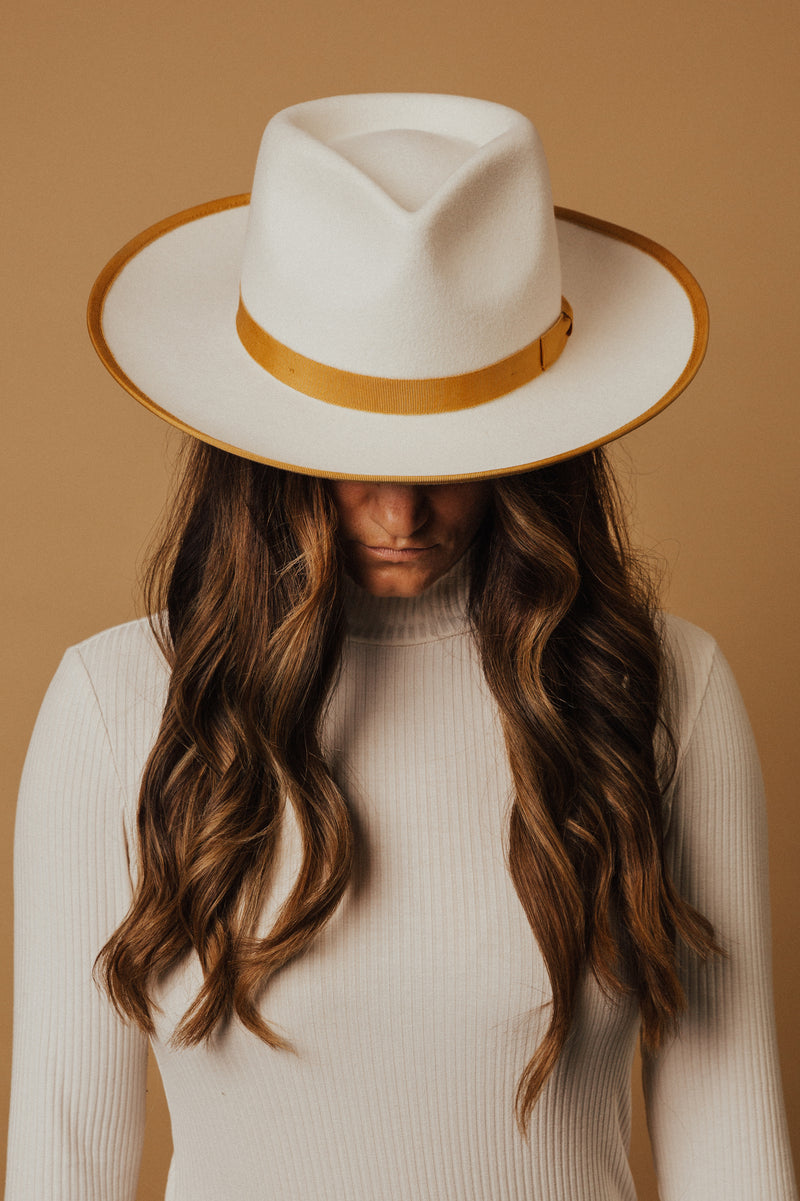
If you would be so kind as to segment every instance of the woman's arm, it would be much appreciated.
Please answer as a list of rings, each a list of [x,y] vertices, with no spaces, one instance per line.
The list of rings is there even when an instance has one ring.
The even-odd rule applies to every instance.
[[[669,865],[680,892],[711,920],[729,958],[702,963],[688,954],[681,954],[682,976],[687,985],[688,1007],[677,1036],[643,1066],[648,1121],[662,1200],[669,1201],[792,1201],[796,1198],[777,1054],[772,994],[766,824],[762,777],[753,736],[733,675],[715,646],[706,688],[677,777],[667,835]]]
[[[143,1134],[147,1040],[138,1030],[123,1023],[91,979],[95,956],[129,907],[131,893],[121,786],[100,707],[79,650],[73,647],[64,657],[46,695],[35,726],[22,777],[15,834],[15,984],[13,1068],[6,1201],[128,1201],[135,1196]]]

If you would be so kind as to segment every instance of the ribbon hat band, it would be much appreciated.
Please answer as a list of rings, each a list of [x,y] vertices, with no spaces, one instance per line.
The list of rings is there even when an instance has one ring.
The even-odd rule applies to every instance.
[[[518,351],[483,368],[450,376],[412,379],[364,375],[333,367],[304,356],[275,339],[255,321],[240,297],[236,321],[238,336],[247,353],[273,377],[304,394],[345,408],[391,415],[425,415],[467,409],[502,396],[526,384],[551,366],[562,353],[572,331],[573,313],[569,302],[562,296],[562,311],[554,323],[541,335]]]

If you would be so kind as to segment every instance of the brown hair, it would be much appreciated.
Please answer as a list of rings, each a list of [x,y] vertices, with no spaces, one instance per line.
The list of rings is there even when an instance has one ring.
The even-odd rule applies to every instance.
[[[154,631],[172,671],[160,730],[143,772],[138,811],[138,875],[131,910],[98,956],[96,971],[118,1011],[152,1034],[149,986],[194,948],[203,970],[203,985],[172,1036],[176,1046],[196,1044],[233,1016],[272,1047],[291,1048],[262,1018],[257,1001],[273,973],[299,953],[322,928],[342,898],[352,870],[354,833],[345,797],[321,754],[320,729],[341,658],[344,624],[336,512],[325,481],[272,468],[189,439],[183,479],[158,551],[150,561],[145,590]],[[518,1084],[515,1108],[521,1130],[568,1037],[580,976],[588,967],[610,994],[634,993],[640,1005],[643,1045],[653,1051],[686,1004],[676,969],[676,937],[702,956],[717,950],[710,924],[678,896],[663,866],[662,793],[674,770],[674,744],[664,717],[664,661],[650,580],[627,544],[618,497],[601,449],[561,463],[493,481],[492,512],[474,547],[469,613],[487,681],[499,707],[514,786],[507,850],[509,872],[549,972],[553,999],[549,1027]],[[275,858],[283,804],[291,803],[303,838],[303,860],[297,879],[266,938],[254,937]]]

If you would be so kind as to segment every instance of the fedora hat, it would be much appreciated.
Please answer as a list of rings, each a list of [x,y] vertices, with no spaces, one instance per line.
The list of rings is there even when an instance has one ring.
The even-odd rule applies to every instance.
[[[637,233],[553,204],[548,169],[538,135],[527,117],[501,104],[453,95],[388,93],[338,96],[296,104],[272,117],[262,138],[251,192],[183,210],[129,241],[104,267],[90,295],[88,318],[92,340],[105,366],[134,397],[173,425],[236,454],[305,473],[339,478],[438,482],[514,473],[573,455],[618,437],[652,418],[685,388],[702,362],[709,328],[705,300],[693,276],[669,251]]]

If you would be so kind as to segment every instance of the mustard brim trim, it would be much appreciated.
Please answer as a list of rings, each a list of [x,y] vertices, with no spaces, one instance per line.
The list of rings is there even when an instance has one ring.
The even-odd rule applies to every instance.
[[[102,321],[104,303],[112,284],[129,262],[148,245],[183,225],[226,210],[247,205],[250,199],[249,192],[208,202],[179,212],[152,225],[127,242],[107,263],[92,286],[87,309],[87,324],[92,343],[103,364],[116,381],[143,406],[184,433],[236,455],[294,472],[324,478],[431,484],[491,478],[516,474],[570,458],[616,440],[649,421],[664,409],[685,389],[699,369],[705,355],[709,331],[709,315],[705,297],[695,277],[674,254],[658,243],[634,231],[577,211],[555,206],[556,219],[571,223],[634,246],[655,259],[678,280],[689,300],[694,320],[694,339],[689,359],[673,386],[653,405],[636,418],[608,434],[565,452],[513,466],[477,472],[436,475],[386,475],[336,472],[289,463],[254,453],[210,436],[176,417],[143,392],[119,365],[105,338]]]

